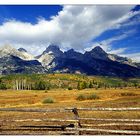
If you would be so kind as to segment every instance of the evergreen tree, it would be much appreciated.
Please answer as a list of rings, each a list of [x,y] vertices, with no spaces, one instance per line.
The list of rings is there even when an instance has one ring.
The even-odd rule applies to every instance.
[[[43,81],[38,81],[40,82],[36,82],[35,85],[35,89],[38,90],[45,90],[46,88],[46,83]]]
[[[80,83],[81,82],[78,82],[77,87],[78,90],[81,90]]]
[[[82,90],[83,89],[87,88],[87,83],[85,81],[81,83]]]
[[[89,88],[93,88],[93,84],[90,80],[89,87]]]
[[[7,89],[6,84],[2,82],[1,78],[0,81],[0,89],[4,90]]]

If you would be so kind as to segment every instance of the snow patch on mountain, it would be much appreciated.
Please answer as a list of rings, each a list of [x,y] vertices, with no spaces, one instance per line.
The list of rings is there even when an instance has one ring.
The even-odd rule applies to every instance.
[[[26,51],[24,51],[18,50],[14,48],[10,45],[5,45],[1,47],[0,48],[0,58],[7,56],[12,56],[10,55],[18,57],[24,60],[34,60],[35,59],[33,55],[30,54]]]

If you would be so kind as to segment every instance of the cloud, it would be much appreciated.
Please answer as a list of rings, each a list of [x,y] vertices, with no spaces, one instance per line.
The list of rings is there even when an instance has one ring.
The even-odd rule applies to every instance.
[[[123,53],[124,53],[124,51],[128,48],[121,48],[113,50],[112,50],[107,53],[120,55]]]
[[[39,50],[45,49],[49,43],[51,43],[56,44],[61,46],[63,50],[71,48],[73,48],[77,50],[82,50],[87,47],[87,45],[90,41],[98,36],[105,31],[111,29],[115,28],[119,28],[123,22],[127,21],[130,18],[139,13],[137,12],[133,12],[130,10],[134,8],[134,5],[128,5],[122,6],[118,5],[114,6],[73,6],[67,5],[63,7],[63,9],[56,16],[52,16],[50,21],[42,18],[39,18],[37,24],[32,24],[27,22],[23,22],[15,20],[10,20],[5,22],[1,25],[0,26],[0,42],[3,43],[9,43],[16,47],[20,45],[24,46],[24,48],[28,49],[31,53],[38,54],[40,53],[35,50],[38,50],[38,48],[42,48]]]
[[[100,45],[101,44],[104,50],[108,52],[113,51],[112,48],[112,43],[116,41],[118,41],[124,39],[128,37],[128,34],[125,33],[117,36],[115,36],[114,37],[101,41]]]
[[[92,47],[87,48],[84,50],[88,50],[88,51],[92,49],[97,46],[101,46],[103,50],[104,50],[109,53],[118,54],[120,54],[124,52],[127,48],[123,48],[113,49],[112,44],[116,41],[122,40],[133,35],[138,31],[134,29],[132,29],[121,33],[120,35],[114,36],[110,38],[103,40],[99,42],[93,42]]]
[[[131,58],[132,60],[136,62],[140,62],[140,53],[134,53],[130,54],[122,54],[119,56]]]

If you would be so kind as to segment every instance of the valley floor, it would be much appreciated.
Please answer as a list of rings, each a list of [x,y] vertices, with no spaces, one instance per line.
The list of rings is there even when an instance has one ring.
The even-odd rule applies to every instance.
[[[0,91],[0,108],[37,108],[42,109],[42,108],[46,109],[63,108],[77,107],[78,108],[101,108],[99,107],[108,108],[133,108],[140,107],[140,88],[127,88],[125,89],[100,89],[96,90],[96,89],[74,90],[68,90],[60,89],[44,91],[45,90],[39,91],[16,91],[10,90]],[[33,131],[35,132],[28,131],[24,133],[25,132],[19,131],[12,131],[8,130],[9,128],[14,126],[15,125],[25,125],[27,122],[15,122],[11,123],[10,126],[4,126],[9,123],[5,121],[7,120],[26,119],[44,119],[48,118],[61,119],[69,119],[74,118],[74,114],[70,112],[66,113],[62,112],[58,113],[45,113],[15,112],[9,112],[11,111],[6,112],[2,111],[1,113],[0,111],[0,128],[5,128],[5,131],[0,132],[0,134],[49,134],[45,132],[47,131]],[[140,111],[105,111],[80,111],[79,116],[83,118],[87,117],[90,118],[116,119],[139,119],[140,117]],[[96,128],[105,128],[116,129],[135,130],[140,131],[140,122],[137,126],[133,125],[129,126],[96,126]],[[96,94],[99,98],[100,99],[86,99],[81,101],[76,99],[79,95],[88,96],[92,94]],[[41,125],[46,125],[49,123],[47,122],[29,122],[27,123],[31,125],[36,125],[34,124]],[[43,101],[48,98],[49,98],[53,99],[54,103],[43,103]],[[96,120],[93,125],[97,124]],[[105,134],[107,133],[102,133]]]

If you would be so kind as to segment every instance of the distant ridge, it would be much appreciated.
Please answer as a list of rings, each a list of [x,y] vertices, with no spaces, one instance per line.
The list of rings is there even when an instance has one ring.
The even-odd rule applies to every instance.
[[[42,54],[36,57],[35,57],[30,54],[23,48],[19,48],[18,50],[9,45],[6,45],[0,48],[0,73],[2,74],[19,73],[49,73],[53,72],[66,73],[81,73],[89,75],[98,75],[107,76],[126,77],[140,77],[140,67],[139,63],[134,63],[132,60],[125,57],[121,57],[113,54],[109,54],[104,51],[100,46],[97,46],[90,51],[87,51],[83,54],[79,52],[77,52],[73,49],[63,52],[61,51],[59,46],[52,44],[50,44]]]

